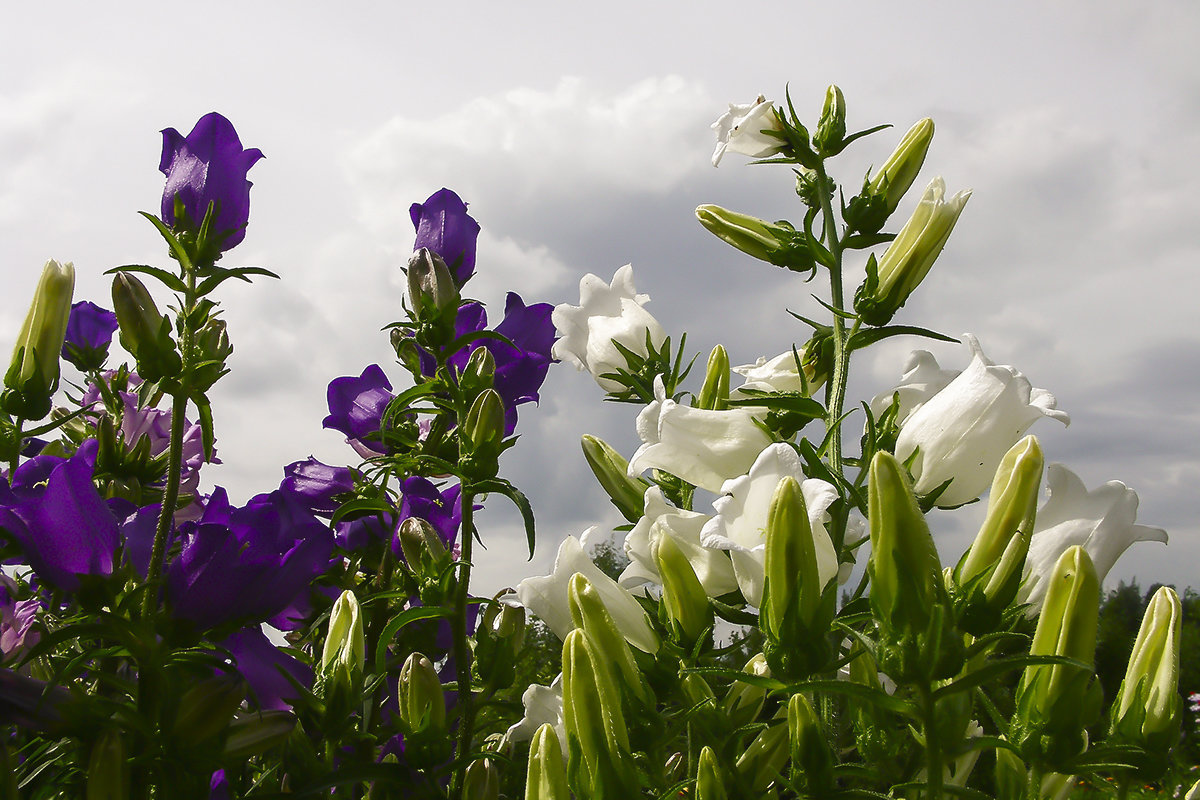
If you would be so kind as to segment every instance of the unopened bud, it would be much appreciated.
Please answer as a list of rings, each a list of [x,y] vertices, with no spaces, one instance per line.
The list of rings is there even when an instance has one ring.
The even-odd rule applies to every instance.
[[[999,622],[1002,613],[1012,602],[1019,588],[1036,514],[1044,462],[1044,458],[1036,437],[1030,435],[1021,440],[1008,451],[997,468],[988,501],[988,511],[978,535],[953,572],[953,583],[959,598],[961,626],[976,637],[991,632]]]
[[[183,366],[171,334],[172,326],[169,318],[159,313],[152,297],[143,283],[131,274],[122,272],[115,275],[112,287],[112,297],[118,320],[121,344],[136,358],[138,374],[145,380],[153,381],[178,375]]]
[[[339,690],[349,691],[352,695],[361,684],[366,654],[364,633],[359,604],[353,592],[345,589],[334,604],[330,616],[328,630],[322,653],[320,672],[320,682],[326,694]]]
[[[857,290],[854,301],[855,310],[866,324],[876,326],[885,325],[903,305],[928,273],[944,247],[971,194],[969,190],[960,191],[946,202],[944,181],[939,176],[930,183],[913,214],[877,262],[872,255],[868,262],[866,278]]]
[[[934,134],[934,125],[932,119],[926,118],[917,122],[905,135],[895,150],[876,174],[869,184],[869,191],[873,194],[882,194],[886,199],[888,213],[892,213],[914,181],[922,166]]]
[[[421,320],[438,316],[450,310],[457,310],[459,299],[459,291],[447,266],[442,257],[426,248],[422,248],[410,258],[407,273],[410,300],[414,314]]]
[[[747,781],[755,792],[763,792],[779,775],[786,763],[790,754],[788,725],[780,723],[772,725],[759,733],[738,758],[736,767],[741,776]]]
[[[284,744],[296,727],[297,719],[292,712],[284,710],[264,710],[233,721],[229,728],[229,733],[226,739],[224,754],[231,761],[244,760],[264,753],[277,746]]]
[[[589,641],[594,643],[600,651],[606,654],[610,663],[615,665],[617,674],[626,691],[647,707],[653,707],[655,702],[654,695],[636,662],[629,644],[604,604],[600,594],[582,573],[576,573],[568,580],[568,603],[573,623],[587,634]]]
[[[727,692],[722,704],[724,710],[730,719],[731,726],[735,728],[740,727],[756,720],[764,704],[766,693],[766,689],[749,682],[734,680]],[[742,671],[748,675],[758,677],[771,677],[771,672],[764,654],[760,653],[749,659]]]
[[[405,660],[400,672],[397,689],[399,714],[409,735],[427,733],[439,737],[445,728],[445,704],[443,690],[437,673],[429,659],[420,653],[414,652]]]
[[[801,234],[797,233],[790,225],[769,222],[752,216],[731,211],[715,205],[700,205],[696,210],[696,216],[703,226],[719,238],[746,254],[777,266],[803,271],[813,267],[813,257]]]
[[[628,521],[636,523],[642,516],[644,508],[644,493],[651,485],[644,479],[628,476],[628,462],[619,453],[606,443],[594,436],[584,435],[582,439],[582,446],[585,458],[597,479],[615,506]]]
[[[228,372],[225,363],[234,350],[228,336],[225,320],[212,316],[196,334],[194,342],[200,363],[192,374],[192,384],[199,392],[207,391],[221,377]]]
[[[51,411],[51,399],[59,384],[59,362],[71,309],[75,277],[74,266],[70,263],[62,264],[52,260],[45,265],[28,312],[16,341],[12,363],[4,378],[3,408],[14,416],[29,420],[41,420]]]
[[[535,733],[530,746],[526,783],[525,800],[571,800],[565,771],[563,754],[560,742],[552,724],[546,722]]]
[[[703,746],[699,757],[696,784],[696,800],[727,800],[728,796],[723,782],[721,769],[715,753],[711,747]]]
[[[600,789],[596,796],[609,796],[606,791],[622,790],[636,795],[637,779],[631,769],[629,756],[630,746],[619,691],[606,654],[599,653],[584,631],[576,628],[565,637],[562,656],[563,714],[565,728],[570,741],[577,743],[580,755],[578,763],[573,757],[569,766],[578,771],[571,776],[571,783]]]
[[[464,775],[462,796],[463,800],[498,800],[500,788],[500,777],[498,769],[491,759],[483,758],[474,760],[467,768]]]
[[[1112,731],[1126,741],[1153,751],[1165,751],[1175,740],[1180,721],[1180,699],[1178,685],[1180,658],[1182,607],[1177,592],[1165,586],[1158,589],[1148,606],[1132,650],[1125,675],[1112,709],[1111,720]]]
[[[418,517],[407,517],[400,525],[397,531],[397,538],[406,563],[413,572],[424,577],[436,579],[444,567],[449,565],[449,554],[441,537],[433,526],[425,520]]]
[[[476,348],[471,354],[462,372],[459,382],[463,395],[473,401],[481,392],[493,388],[496,364],[490,348],[481,346]]]
[[[705,379],[700,392],[696,398],[695,407],[707,410],[724,410],[728,408],[730,376],[730,362],[725,348],[718,344],[712,349],[707,363]]]
[[[663,601],[674,637],[684,647],[690,649],[713,623],[713,611],[707,595],[687,558],[672,536],[664,532],[652,546],[653,554],[663,585]]]
[[[126,798],[130,796],[130,779],[128,755],[121,735],[117,730],[107,729],[100,733],[92,747],[87,770],[86,800],[109,800],[113,798]]]
[[[835,85],[830,85],[827,90],[823,108],[813,142],[819,153],[826,157],[835,155],[843,149],[846,130],[846,114],[845,101],[840,88]]]
[[[492,466],[501,451],[506,425],[503,401],[495,390],[487,389],[479,394],[472,404],[462,425],[462,438],[466,451],[481,463],[482,467]]]
[[[808,796],[821,797],[831,789],[833,777],[833,756],[816,714],[808,700],[801,694],[794,694],[788,702],[788,727],[794,773]]]

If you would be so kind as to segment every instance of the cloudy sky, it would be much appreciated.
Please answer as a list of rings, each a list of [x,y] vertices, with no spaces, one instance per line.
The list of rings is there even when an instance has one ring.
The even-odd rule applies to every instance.
[[[408,205],[445,185],[460,192],[483,227],[474,293],[499,317],[506,289],[532,301],[578,302],[577,280],[631,263],[657,317],[701,352],[722,341],[736,364],[776,354],[807,335],[784,309],[816,314],[811,286],[729,249],[698,227],[692,209],[710,201],[771,219],[801,215],[786,169],[747,166],[735,155],[713,170],[711,122],[729,102],[790,92],[802,116],[816,117],[826,84],[838,83],[846,94],[851,128],[894,123],[832,164],[834,176],[853,188],[915,119],[931,115],[938,127],[924,177],[943,175],[951,192],[970,186],[975,192],[936,270],[896,321],[978,335],[987,353],[1055,393],[1073,424],[1037,423],[1048,458],[1074,468],[1090,487],[1119,478],[1141,494],[1140,522],[1168,529],[1171,545],[1136,545],[1109,576],[1200,586],[1200,412],[1200,335],[1195,324],[1200,262],[1200,72],[1192,45],[1200,30],[1200,7],[1189,0],[968,3],[945,1],[667,3],[345,3],[213,1],[183,10],[157,3],[23,3],[7,11],[0,42],[0,265],[7,289],[0,298],[0,349],[10,348],[43,261],[51,257],[76,262],[79,296],[107,302],[106,269],[119,264],[168,262],[156,232],[135,212],[159,208],[161,128],[188,130],[201,114],[219,109],[266,158],[254,168],[250,231],[227,262],[268,266],[284,280],[224,286],[220,293],[236,348],[231,373],[214,392],[221,464],[205,471],[240,501],[278,485],[282,465],[311,454],[335,464],[354,458],[335,432],[321,430],[326,382],[377,361],[399,378],[380,328],[400,315],[403,263],[412,247]],[[493,501],[483,516],[482,590],[546,570],[561,536],[617,521],[575,445],[589,431],[632,453],[634,407],[606,405],[589,377],[562,365],[551,370],[539,408],[522,407],[522,437],[504,471],[530,495],[538,514],[540,543],[533,566],[523,562],[516,517]],[[913,341],[894,340],[858,363],[850,397],[864,399],[894,384]],[[945,557],[956,557],[967,544],[977,508],[933,518]],[[931,347],[948,368],[966,365],[965,347]]]

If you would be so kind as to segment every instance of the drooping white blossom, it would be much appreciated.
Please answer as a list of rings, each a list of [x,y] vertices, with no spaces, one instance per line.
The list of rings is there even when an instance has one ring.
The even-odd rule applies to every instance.
[[[1080,544],[1090,557],[1101,581],[1129,546],[1138,541],[1167,542],[1167,532],[1159,528],[1135,524],[1139,500],[1136,492],[1117,480],[1110,481],[1090,491],[1076,474],[1061,464],[1053,463],[1047,466],[1047,486],[1049,497],[1037,514],[1026,563],[1024,583],[1018,596],[1020,602],[1030,603],[1034,612],[1042,606],[1048,586],[1048,579],[1058,558],[1071,546]]]
[[[779,152],[783,145],[783,140],[762,133],[763,130],[782,130],[773,103],[761,95],[751,104],[729,104],[729,108],[711,127],[716,132],[717,142],[712,159],[714,167],[718,165],[726,152],[736,152],[755,158],[763,158]]]
[[[837,498],[836,489],[826,481],[804,478],[801,458],[790,445],[778,442],[764,449],[746,475],[727,481],[722,488],[723,496],[714,501],[715,516],[706,523],[701,533],[701,542],[706,547],[729,551],[738,585],[747,602],[756,607],[760,605],[763,591],[766,532],[770,504],[780,480],[786,476],[799,480],[814,538],[821,586],[839,575],[838,557],[825,526],[829,519],[827,509]]]
[[[701,530],[710,517],[704,514],[676,507],[667,501],[661,489],[656,486],[646,491],[644,515],[626,536],[624,550],[631,561],[619,578],[619,584],[633,590],[645,585],[663,583],[653,554],[657,541],[663,536],[669,536],[684,554],[708,596],[718,597],[738,588],[728,553],[703,547],[700,540]]]
[[[629,461],[629,474],[634,477],[651,468],[668,472],[709,491],[718,492],[726,480],[746,473],[760,452],[771,442],[771,438],[755,421],[765,416],[765,410],[734,408],[723,410],[707,410],[681,405],[666,397],[665,388],[660,375],[655,380],[655,399],[637,416],[636,429],[643,443]]]

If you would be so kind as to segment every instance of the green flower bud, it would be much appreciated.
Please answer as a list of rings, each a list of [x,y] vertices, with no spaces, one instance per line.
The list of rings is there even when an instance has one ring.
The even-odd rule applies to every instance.
[[[1131,743],[1140,745],[1150,751],[1166,751],[1176,739],[1180,722],[1179,676],[1182,609],[1179,597],[1173,589],[1164,586],[1158,589],[1148,606],[1132,650],[1125,675],[1111,712],[1111,729],[1114,734]]]
[[[701,717],[711,717],[711,712],[715,710],[717,706],[716,696],[707,682],[700,674],[690,673],[683,676],[680,685],[683,694],[687,701]]]
[[[828,157],[835,155],[843,149],[846,130],[846,114],[845,101],[840,88],[835,85],[830,85],[827,90],[822,112],[813,141],[816,148],[823,156]]]
[[[1027,787],[1029,779],[1027,767],[1020,757],[1007,748],[995,748],[995,788],[997,800],[1024,800],[1027,796]]]
[[[426,520],[416,517],[408,517],[400,524],[397,534],[405,561],[413,573],[427,580],[436,581],[442,572],[451,563],[451,556],[436,529]]]
[[[429,659],[419,652],[413,652],[404,662],[399,675],[397,691],[400,717],[409,736],[416,734],[429,734],[429,738],[443,736],[445,727],[445,704],[443,690],[437,673]]]
[[[331,612],[326,640],[323,647],[319,681],[326,696],[335,691],[346,691],[352,696],[361,685],[366,655],[365,639],[359,604],[353,592],[345,589],[334,604]]]
[[[1044,458],[1036,437],[1031,435],[1021,440],[1006,453],[996,471],[988,501],[987,515],[974,542],[953,571],[953,584],[959,596],[961,625],[976,637],[991,632],[999,623],[1001,614],[1012,602],[1019,588],[1036,514],[1044,463]]]
[[[262,754],[286,742],[296,726],[296,717],[290,711],[280,710],[268,710],[259,712],[234,720],[229,727],[229,733],[226,739],[224,754],[231,761],[240,761]]]
[[[608,611],[599,593],[582,573],[576,573],[568,580],[568,604],[573,622],[587,634],[589,641],[595,643],[599,651],[605,653],[610,664],[615,664],[621,683],[628,692],[646,707],[654,707],[655,697],[642,672],[638,667],[628,642]]]
[[[727,353],[724,347],[718,344],[712,350],[707,363],[705,379],[700,392],[696,398],[695,407],[707,410],[724,410],[728,408],[730,373],[730,364]]]
[[[464,395],[473,401],[479,394],[488,389],[492,389],[494,385],[495,361],[490,349],[486,347],[477,347],[471,354],[463,370],[459,383]]]
[[[173,733],[176,739],[185,745],[196,745],[223,732],[229,725],[246,695],[247,684],[239,677],[232,675],[220,675],[201,682],[187,690],[181,698],[173,727]]]
[[[813,258],[801,234],[785,223],[769,223],[758,218],[709,204],[699,206],[696,210],[696,216],[703,226],[719,238],[750,256],[777,266],[804,271],[813,267]]]
[[[1183,800],[1200,800],[1200,781],[1197,781],[1188,791]]]
[[[855,294],[854,307],[863,321],[872,326],[885,325],[905,302],[927,274],[944,247],[971,194],[969,190],[960,191],[948,201],[944,200],[945,183],[939,176],[930,183],[912,216],[877,262],[873,255],[868,261],[866,278]]]
[[[491,759],[484,758],[473,761],[467,768],[463,780],[462,800],[498,800],[500,789],[500,775],[498,769]]]
[[[459,290],[448,267],[440,256],[426,248],[422,248],[410,257],[407,273],[409,297],[413,312],[417,319],[422,321],[443,318],[448,314],[452,326],[460,299]]]
[[[753,791],[761,793],[777,778],[786,764],[790,754],[789,727],[785,724],[774,724],[759,733],[737,759],[736,768],[740,776],[749,783]]]
[[[808,796],[824,796],[832,787],[833,755],[816,713],[807,699],[801,694],[795,694],[789,699],[787,715],[792,764],[797,779]]]
[[[622,793],[637,794],[637,780],[630,767],[628,733],[615,678],[612,673],[608,654],[597,649],[583,630],[575,629],[565,637],[562,657],[563,715],[569,746],[568,772],[571,784],[584,796],[615,797]]]
[[[734,680],[722,702],[723,709],[729,718],[731,727],[735,728],[740,727],[756,720],[763,706],[766,695],[766,689],[747,682]],[[760,653],[749,659],[742,671],[750,676],[771,677],[771,672],[764,654]]]
[[[1093,679],[1092,669],[1098,625],[1100,586],[1096,570],[1085,550],[1077,545],[1067,549],[1055,564],[1044,606],[1039,617],[1030,651],[1035,656],[1062,656],[1084,663],[1086,667],[1060,664],[1026,666],[1016,690],[1015,711],[1008,738],[1020,747],[1028,760],[1036,760],[1052,768],[1067,762],[1086,747],[1086,728],[1099,715],[1099,686]]]
[[[461,438],[465,451],[474,463],[474,469],[478,474],[491,477],[495,475],[497,468],[497,458],[503,449],[503,442],[506,424],[504,404],[498,393],[493,389],[487,389],[480,393],[473,402],[462,425]]]
[[[52,404],[51,399],[59,384],[59,362],[71,308],[75,277],[73,264],[50,260],[45,265],[28,312],[16,341],[12,363],[4,378],[3,408],[12,415],[28,420],[40,420],[50,413]]]
[[[563,757],[560,743],[553,727],[550,723],[545,723],[535,733],[530,746],[526,783],[525,800],[570,800],[570,794],[563,764]]]
[[[205,392],[221,377],[228,372],[225,362],[233,352],[224,320],[218,317],[213,317],[197,332],[194,341],[200,363],[193,372],[191,382],[197,391]]]
[[[914,181],[922,166],[934,134],[934,125],[932,119],[926,118],[917,122],[905,135],[897,147],[868,185],[869,193],[885,195],[888,214],[893,212]]]
[[[114,309],[118,319],[120,343],[136,358],[138,374],[145,380],[153,381],[178,375],[182,368],[182,363],[171,334],[172,326],[169,317],[160,314],[151,295],[143,283],[130,273],[118,273],[114,278],[112,289]]]
[[[683,646],[689,650],[713,624],[713,613],[708,597],[688,560],[671,535],[660,535],[653,547],[653,554],[663,585],[663,602],[674,638]]]
[[[126,798],[130,796],[130,780],[128,756],[122,737],[118,731],[110,729],[102,731],[92,746],[87,771],[86,800],[110,800],[114,798]]]
[[[644,494],[651,484],[640,478],[636,478],[628,476],[628,462],[615,450],[605,442],[593,436],[586,435],[582,436],[582,447],[585,458],[597,479],[615,506],[628,521],[636,523],[641,517],[644,509]]]
[[[696,782],[696,800],[727,800],[728,796],[723,782],[720,765],[712,748],[705,745],[701,750],[699,758]]]
[[[512,683],[516,661],[521,652],[525,636],[526,615],[523,607],[515,607],[499,601],[501,595],[508,594],[512,590],[504,590],[481,610],[475,633],[475,664],[482,678],[494,686],[506,686]]]

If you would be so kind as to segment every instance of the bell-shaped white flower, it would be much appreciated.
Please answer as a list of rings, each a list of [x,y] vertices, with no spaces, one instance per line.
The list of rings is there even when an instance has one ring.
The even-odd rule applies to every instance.
[[[704,514],[676,507],[667,501],[661,489],[655,486],[645,492],[645,513],[626,537],[623,549],[631,561],[619,578],[619,584],[632,590],[647,584],[663,584],[653,552],[658,541],[662,536],[669,536],[684,554],[708,596],[718,597],[738,588],[730,559],[727,553],[703,547],[700,540],[701,530],[710,517]]]
[[[654,379],[655,400],[637,416],[636,429],[643,443],[629,461],[629,474],[634,477],[651,468],[666,471],[708,491],[719,492],[725,480],[746,474],[760,452],[771,442],[771,438],[755,421],[765,416],[766,411],[737,408],[722,410],[708,410],[680,405],[667,397],[660,375]]]
[[[582,573],[601,596],[606,609],[629,643],[647,653],[658,651],[659,641],[651,627],[644,611],[629,591],[623,588],[601,571],[586,554],[580,540],[573,536],[568,536],[559,547],[552,575],[526,578],[519,583],[515,591],[521,605],[539,617],[562,640],[575,627],[568,604],[568,582],[575,573]]]
[[[549,724],[555,729],[560,741],[566,741],[563,711],[563,700],[562,677],[561,672],[549,687],[537,684],[530,685],[522,695],[522,703],[524,707],[524,715],[522,719],[508,728],[504,737],[509,741],[529,741],[543,724]]]
[[[763,130],[782,130],[772,102],[759,95],[755,102],[748,104],[729,104],[729,110],[710,126],[716,132],[717,142],[712,159],[714,167],[718,166],[726,151],[740,153],[755,158],[762,158],[781,152],[784,140],[762,133]]]
[[[705,547],[729,551],[739,588],[749,605],[759,607],[763,595],[766,530],[771,501],[780,480],[786,476],[799,480],[814,539],[821,585],[838,576],[838,557],[825,526],[829,519],[827,509],[837,498],[836,489],[825,481],[804,478],[801,458],[788,444],[776,443],[764,449],[751,467],[748,475],[727,481],[722,488],[723,496],[714,501],[715,516],[701,530],[701,542]]]
[[[1037,513],[1026,562],[1024,581],[1017,600],[1031,605],[1031,614],[1042,607],[1048,587],[1049,577],[1058,558],[1071,546],[1080,544],[1090,557],[1102,582],[1118,559],[1132,543],[1142,541],[1167,542],[1167,533],[1163,529],[1135,524],[1139,500],[1136,492],[1119,481],[1110,481],[1090,492],[1077,475],[1061,464],[1053,463],[1047,466],[1047,486],[1049,498]]]
[[[809,364],[805,364],[805,378],[803,382],[796,366],[796,355],[791,350],[769,359],[760,356],[755,363],[733,367],[732,371],[744,377],[746,382],[732,391],[735,396],[747,390],[755,390],[769,392],[803,392],[806,384],[810,393],[814,391],[824,382],[825,375],[818,376]],[[802,362],[806,357],[806,348],[800,348],[797,352]]]
[[[903,463],[916,453],[910,468],[917,494],[929,494],[947,481],[952,481],[936,502],[939,506],[952,507],[974,500],[987,488],[1002,457],[1036,420],[1044,416],[1069,424],[1069,414],[1056,408],[1055,396],[1043,389],[1034,388],[1026,377],[1012,366],[996,365],[985,356],[975,336],[963,334],[973,356],[969,366],[931,396],[922,399],[921,394],[937,384],[945,375],[932,359],[917,355],[908,372],[923,383],[899,387],[902,405],[911,401],[913,409],[901,417],[895,455]]]
[[[632,265],[625,265],[617,270],[610,285],[594,274],[587,274],[580,280],[580,305],[559,304],[551,314],[559,337],[551,350],[554,358],[575,364],[578,369],[589,371],[605,391],[620,391],[621,384],[601,376],[627,367],[627,363],[617,344],[641,356],[647,356],[647,332],[654,347],[660,347],[667,335],[658,322],[643,306],[651,299],[645,294],[639,294],[634,287]]]

